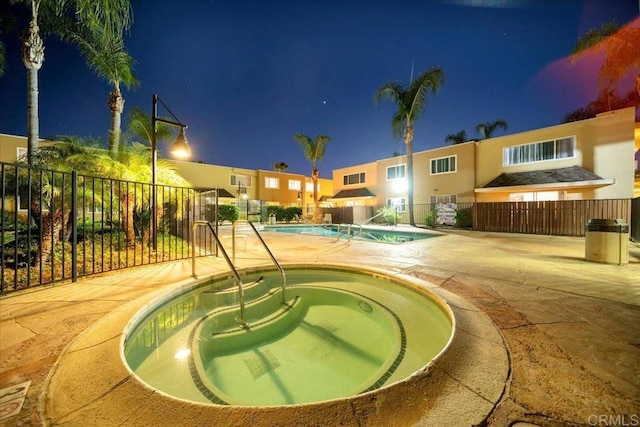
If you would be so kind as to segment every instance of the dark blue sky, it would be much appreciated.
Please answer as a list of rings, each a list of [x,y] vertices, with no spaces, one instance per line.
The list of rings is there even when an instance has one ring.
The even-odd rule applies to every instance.
[[[309,174],[310,166],[292,135],[299,132],[313,136],[324,133],[332,138],[320,167],[322,177],[330,177],[333,169],[390,157],[394,151],[404,152],[403,142],[391,138],[390,121],[396,106],[386,101],[375,107],[372,95],[384,81],[395,80],[408,85],[413,64],[416,75],[432,66],[442,66],[447,80],[416,125],[414,148],[416,152],[445,145],[444,137],[464,129],[473,138],[476,124],[501,118],[509,122],[508,134],[558,124],[565,113],[584,106],[596,96],[594,68],[582,63],[570,67],[565,59],[579,36],[613,18],[623,25],[639,15],[639,0],[463,0],[451,1],[407,0],[338,0],[302,1],[241,0],[219,1],[173,0],[134,0],[134,22],[125,45],[136,62],[135,72],[142,84],[134,90],[124,90],[125,106],[124,129],[127,109],[136,105],[151,113],[151,96],[155,92],[188,127],[187,135],[196,161],[237,167],[271,169],[273,162],[285,161],[291,172]],[[47,37],[44,64],[40,72],[40,137],[68,134],[106,138],[110,120],[107,98],[111,86],[96,77],[86,66],[75,49]],[[8,59],[4,77],[0,78],[0,133],[26,135],[26,73],[19,56],[18,30],[5,37]]]

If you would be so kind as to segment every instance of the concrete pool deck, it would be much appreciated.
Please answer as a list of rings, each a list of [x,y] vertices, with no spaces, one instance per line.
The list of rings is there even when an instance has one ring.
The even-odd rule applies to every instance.
[[[542,426],[597,425],[608,419],[632,422],[640,413],[640,277],[640,246],[630,243],[630,264],[623,266],[592,263],[584,261],[584,238],[455,231],[437,238],[397,245],[288,234],[264,233],[264,237],[278,261],[314,264],[346,264],[379,269],[428,282],[430,288],[448,300],[464,333],[470,337],[459,345],[477,344],[470,352],[478,355],[477,360],[456,360],[454,352],[434,374],[454,386],[443,390],[417,390],[404,407],[395,407],[388,419],[370,417],[366,406],[351,407],[351,413],[315,420],[316,425],[478,425],[505,426],[524,421]],[[158,412],[169,426],[182,419],[175,412],[162,414],[162,408],[140,401],[140,387],[111,369],[113,351],[107,352],[107,346],[119,341],[118,330],[109,330],[115,319],[126,321],[142,304],[160,293],[192,281],[190,261],[180,261],[82,279],[74,284],[63,284],[6,296],[0,299],[0,389],[31,381],[21,413],[0,421],[0,425],[38,425],[42,424],[101,425],[141,425],[130,411],[144,412],[145,408]],[[247,249],[238,251],[239,266],[267,265],[267,257],[248,236]],[[199,277],[228,270],[222,258],[198,259]],[[314,418],[279,419],[275,412],[271,418],[243,420],[254,425],[292,425],[311,422]],[[89,370],[82,350],[90,349],[92,357],[103,359],[103,369]],[[241,425],[230,407],[216,425]],[[385,401],[376,401],[371,406],[385,406]],[[76,374],[82,380],[66,383]],[[492,327],[501,334],[492,336]]]

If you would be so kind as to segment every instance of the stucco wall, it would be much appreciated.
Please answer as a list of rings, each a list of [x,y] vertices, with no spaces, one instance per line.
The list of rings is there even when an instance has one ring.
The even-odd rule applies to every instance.
[[[510,173],[561,168],[575,166],[580,166],[606,179],[613,179],[615,184],[593,189],[568,189],[567,198],[574,199],[596,198],[600,199],[619,198],[632,198],[633,188],[635,108],[628,108],[603,114],[593,119],[559,125],[511,135],[494,138],[480,142],[478,148],[477,186],[481,188],[502,173]],[[503,165],[503,151],[505,147],[541,142],[575,135],[576,141],[574,158],[553,160],[509,166]],[[478,201],[502,199],[505,194],[494,193],[478,195]]]

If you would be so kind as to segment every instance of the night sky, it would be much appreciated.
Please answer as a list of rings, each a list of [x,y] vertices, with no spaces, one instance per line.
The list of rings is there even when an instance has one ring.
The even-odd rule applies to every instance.
[[[125,101],[123,131],[128,107],[139,106],[150,114],[152,93],[156,93],[187,128],[194,161],[255,169],[272,169],[273,162],[287,162],[290,172],[309,174],[310,166],[293,135],[300,132],[313,137],[321,133],[331,137],[324,160],[318,165],[322,176],[330,179],[332,169],[374,161],[405,150],[402,142],[391,138],[390,122],[395,106],[387,100],[376,106],[372,99],[377,88],[387,80],[409,84],[413,64],[415,75],[433,66],[442,66],[447,81],[429,103],[415,130],[414,152],[445,146],[445,136],[463,130],[473,139],[476,124],[501,118],[509,122],[508,134],[558,124],[567,112],[585,105],[596,97],[596,62],[585,60],[570,66],[566,58],[579,36],[613,18],[624,25],[639,15],[639,0],[459,0],[455,1],[403,0],[324,0],[318,1],[266,0],[199,1],[195,0],[133,0],[134,23],[124,43],[135,62],[135,73],[142,84],[134,90],[123,89]],[[50,37],[45,40],[45,62],[40,71],[40,136],[70,135],[106,137],[111,119],[106,100],[111,87],[89,70],[75,48]],[[26,135],[26,72],[20,58],[18,37],[25,23],[20,22],[17,29],[4,37],[8,62],[0,83],[0,133]],[[623,92],[631,89],[630,79]],[[160,107],[159,115],[169,114]]]

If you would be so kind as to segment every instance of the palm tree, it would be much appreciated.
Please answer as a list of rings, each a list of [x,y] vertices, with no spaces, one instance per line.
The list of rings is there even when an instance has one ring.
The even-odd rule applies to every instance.
[[[443,70],[439,67],[431,67],[410,83],[408,87],[403,87],[399,83],[391,82],[385,83],[376,91],[374,99],[376,103],[382,98],[387,98],[396,103],[398,108],[392,118],[392,134],[397,138],[403,136],[406,149],[407,161],[407,181],[408,191],[409,221],[411,225],[415,227],[413,200],[413,155],[414,123],[425,110],[429,94],[435,95],[439,89],[444,84],[445,78]]]
[[[41,261],[48,262],[51,257],[53,248],[63,239],[70,226],[71,184],[70,179],[63,179],[63,173],[67,173],[75,170],[81,173],[99,175],[106,170],[100,166],[104,164],[100,159],[104,157],[102,149],[98,148],[96,142],[91,140],[72,136],[62,136],[56,138],[56,143],[48,146],[38,147],[32,154],[31,165],[37,168],[33,172],[38,178],[31,181],[33,197],[30,208],[32,217],[36,224],[41,224],[40,233],[40,243],[37,247],[38,251],[35,258],[36,268]],[[98,193],[92,192],[80,184],[77,188],[88,192],[79,192],[79,197],[90,201],[96,199]]]
[[[287,170],[289,165],[284,162],[280,161],[281,162],[276,162],[272,165],[274,169],[274,171],[281,172],[283,172]]]
[[[0,78],[4,73],[6,62],[6,48],[2,40],[5,34],[12,31],[16,24],[16,20],[14,16],[6,9],[2,9],[0,12]]]
[[[445,142],[450,142],[454,145],[460,144],[465,142],[468,141],[467,137],[466,132],[465,130],[461,130],[461,131],[455,134],[450,134],[445,137]]]
[[[506,120],[498,119],[492,122],[487,122],[478,124],[475,129],[480,134],[482,139],[487,139],[492,137],[496,129],[501,128],[506,131],[508,126]]]
[[[312,172],[311,176],[313,183],[313,195],[315,211],[314,216],[317,221],[319,215],[318,198],[318,182],[320,175],[317,165],[324,157],[326,149],[326,145],[330,142],[330,137],[325,135],[318,135],[313,139],[306,135],[301,133],[296,133],[293,138],[302,146],[306,159],[312,164]]]
[[[40,33],[38,22],[38,16],[41,0],[30,0],[31,12],[31,19],[21,38],[22,44],[22,59],[27,71],[27,160],[30,165],[33,163],[33,157],[38,146],[39,132],[38,97],[39,90],[38,81],[38,73],[44,61],[44,45]]]
[[[629,70],[640,68],[640,18],[636,18],[632,23],[622,27],[614,20],[603,24],[600,29],[592,28],[579,38],[569,58],[572,63],[584,56],[605,53],[605,58],[598,75],[598,82],[601,89],[614,87]],[[640,96],[640,73],[635,78],[635,88]]]
[[[131,20],[131,8],[129,0],[75,0],[78,4],[76,8],[77,12],[72,18],[67,15],[66,20],[62,23],[60,32],[63,40],[70,41],[78,47],[85,58],[88,66],[100,77],[113,86],[113,91],[109,94],[108,103],[111,114],[111,124],[109,134],[109,149],[114,155],[118,152],[121,133],[121,118],[124,107],[124,100],[121,90],[121,85],[130,88],[140,84],[133,73],[133,58],[125,51],[124,40],[124,33],[130,28]]]

